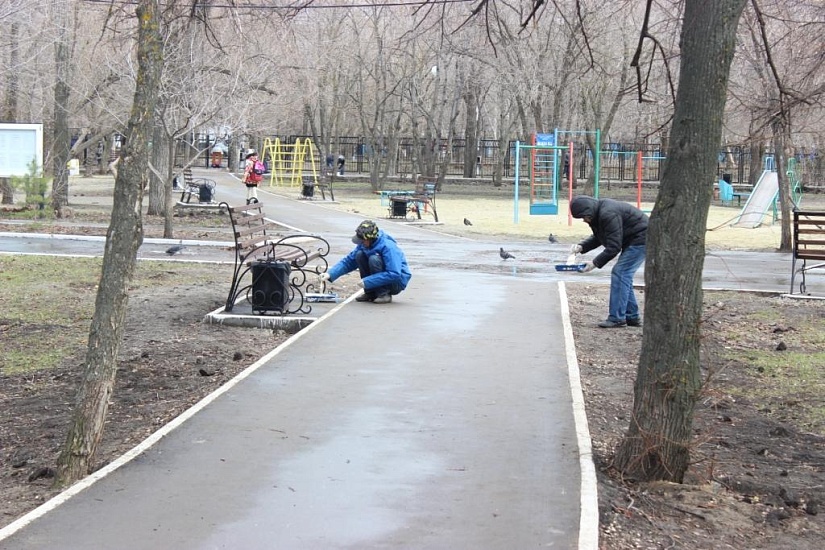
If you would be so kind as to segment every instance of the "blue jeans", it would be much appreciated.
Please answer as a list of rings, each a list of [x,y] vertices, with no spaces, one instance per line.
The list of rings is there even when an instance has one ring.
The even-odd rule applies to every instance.
[[[611,273],[611,278],[608,321],[623,322],[629,319],[639,319],[640,314],[633,287],[634,274],[644,262],[646,253],[646,245],[630,246],[621,253],[618,260]]]
[[[356,255],[356,259],[361,279],[373,274],[385,271],[383,259],[380,254],[374,254],[368,257],[363,251],[359,251]],[[365,290],[365,294],[372,297],[379,296],[386,294],[390,294],[395,295],[401,292],[400,286],[396,284],[386,286],[373,288],[368,291]]]

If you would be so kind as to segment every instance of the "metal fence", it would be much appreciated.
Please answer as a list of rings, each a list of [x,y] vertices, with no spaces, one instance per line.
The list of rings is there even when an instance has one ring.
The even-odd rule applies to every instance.
[[[447,177],[463,177],[465,173],[465,154],[466,144],[464,139],[453,139],[451,143],[444,139],[433,142],[416,141],[411,138],[400,138],[392,151],[388,146],[372,147],[367,139],[357,136],[342,136],[335,138],[335,150],[324,153],[333,156],[335,164],[339,155],[345,156],[345,173],[363,175],[369,172],[369,161],[373,155],[381,155],[389,166],[389,177],[398,177],[418,172],[422,165],[421,159],[430,159],[431,167],[444,168]],[[637,182],[639,154],[641,151],[642,183],[658,183],[665,158],[663,151],[656,145],[628,143],[606,143],[601,145],[600,180],[604,182]],[[744,145],[728,145],[719,151],[716,176],[721,179],[724,174],[729,174],[734,186],[745,187],[753,184],[761,173],[763,152],[759,153],[759,162],[752,162],[753,147]],[[475,179],[489,179],[500,162],[503,176],[506,180],[514,177],[515,147],[516,141],[509,140],[504,151],[500,150],[500,141],[495,139],[480,139],[476,150],[475,161],[471,171]],[[816,149],[799,148],[795,156],[798,176],[805,190],[825,191],[822,156]],[[593,150],[584,142],[574,143],[574,172],[577,179],[586,179],[594,168]],[[210,150],[215,144],[215,138],[202,134],[195,134],[192,145],[202,152],[196,164],[209,167],[211,161]],[[315,162],[315,171],[322,171],[326,161],[313,143],[313,155],[304,158],[304,171],[311,171]],[[282,144],[294,144],[298,140],[311,140],[311,136],[290,135],[286,136],[270,136],[271,141],[278,138]],[[261,147],[248,137],[241,143],[246,146]]]

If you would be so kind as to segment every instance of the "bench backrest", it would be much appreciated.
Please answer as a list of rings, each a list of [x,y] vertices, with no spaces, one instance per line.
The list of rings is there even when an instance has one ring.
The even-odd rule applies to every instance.
[[[794,211],[793,220],[793,253],[795,258],[802,259],[825,260],[825,212],[816,212]]]
[[[414,194],[420,196],[425,196],[429,198],[434,197],[436,190],[436,186],[434,183],[430,183],[421,181],[417,181],[415,187]]]
[[[266,245],[274,237],[273,232],[278,226],[274,223],[267,220],[263,211],[263,206],[260,202],[247,205],[234,206],[227,208],[232,225],[236,252],[241,259],[245,258],[259,248]]]

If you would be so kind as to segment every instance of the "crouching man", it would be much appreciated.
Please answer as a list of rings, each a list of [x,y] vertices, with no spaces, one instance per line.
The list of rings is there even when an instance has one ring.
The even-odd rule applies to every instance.
[[[359,285],[364,288],[364,293],[355,299],[359,302],[372,302],[378,304],[390,303],[393,296],[404,290],[412,276],[404,254],[393,237],[383,231],[371,220],[365,220],[359,224],[351,241],[357,246],[347,255],[329,269],[327,273],[321,274],[321,281],[331,282],[358,268],[361,278]]]

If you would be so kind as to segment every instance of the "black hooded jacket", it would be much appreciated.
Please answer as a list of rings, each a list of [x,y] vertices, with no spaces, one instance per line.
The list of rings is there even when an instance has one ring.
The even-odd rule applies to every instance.
[[[600,246],[605,248],[593,261],[594,266],[601,268],[629,246],[645,245],[648,222],[648,217],[640,210],[627,203],[610,199],[597,199],[587,196],[578,196],[573,198],[570,205],[572,217],[580,219],[586,217],[591,217],[590,225],[593,235],[589,237],[580,243],[583,254]]]

